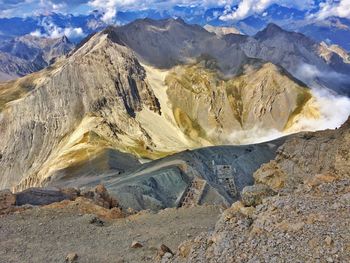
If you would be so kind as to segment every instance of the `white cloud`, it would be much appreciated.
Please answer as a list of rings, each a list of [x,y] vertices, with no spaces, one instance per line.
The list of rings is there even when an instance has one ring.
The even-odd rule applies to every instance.
[[[66,3],[62,1],[63,2],[56,2],[56,3],[52,1],[48,0],[40,0],[40,4],[39,5],[41,9],[42,10],[46,12],[59,12],[65,10],[67,8],[67,4]]]
[[[168,1],[150,0],[146,0],[142,1],[138,0],[91,0],[89,3],[90,6],[104,12],[103,18],[102,18],[104,22],[109,23],[115,22],[114,21],[117,11],[129,10],[141,10],[150,8],[160,10],[166,10],[176,5],[183,6],[196,6],[208,8],[209,7],[214,7],[230,5],[237,4],[238,0],[206,0],[202,1],[196,0],[172,0]]]
[[[331,0],[326,0],[328,1],[319,4],[320,9],[317,13],[310,16],[309,18],[314,18],[318,20],[322,20],[332,16],[336,16],[344,18],[349,18],[350,20],[350,0],[341,0],[337,1]]]
[[[270,5],[274,4],[278,4],[282,6],[289,7],[294,7],[303,10],[309,8],[314,5],[314,0],[242,0],[239,4],[237,9],[226,9],[224,13],[219,19],[226,21],[231,20],[240,20],[245,18],[255,13],[260,14],[264,12]]]
[[[336,95],[328,90],[320,88],[312,88],[311,92],[313,96],[310,107],[315,109],[315,116],[305,114],[307,115],[300,114],[294,121],[292,126],[283,132],[273,129],[265,129],[257,125],[253,129],[233,132],[227,139],[230,144],[244,144],[259,143],[273,140],[286,135],[296,133],[303,131],[315,131],[329,129],[334,129],[340,127],[347,119],[350,114],[350,99],[347,97]]]
[[[45,19],[41,22],[41,26],[44,28],[44,33],[43,33],[38,29],[31,33],[29,33],[33,36],[42,37],[55,38],[59,38],[63,36],[65,36],[71,39],[80,38],[80,37],[84,37],[87,35],[83,32],[82,28],[78,27],[77,28],[69,27],[63,28],[59,27],[50,21],[49,21]]]
[[[36,30],[30,33],[31,36],[38,37],[47,37],[43,35],[39,29]]]
[[[310,86],[313,85],[315,79],[320,78],[327,79],[331,81],[336,81],[339,83],[343,83],[348,82],[350,81],[349,76],[333,71],[326,71],[318,69],[315,65],[308,64],[304,63],[306,64],[299,65],[298,69],[295,73],[295,76]]]
[[[347,119],[350,114],[350,99],[347,97],[337,95],[333,93],[326,89],[318,88],[312,88],[311,91],[315,99],[316,104],[320,115],[319,118],[308,118],[305,116],[300,116],[288,132],[292,133],[302,131],[315,131],[319,130],[332,129],[340,127]]]

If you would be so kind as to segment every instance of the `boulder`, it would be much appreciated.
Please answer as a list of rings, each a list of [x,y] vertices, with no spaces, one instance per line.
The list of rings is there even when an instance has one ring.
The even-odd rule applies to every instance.
[[[57,202],[60,202],[64,200],[69,200],[72,198],[67,194],[62,192],[60,189],[56,188],[30,188],[28,189],[23,191],[16,194],[16,206],[20,206],[28,204],[33,205],[40,205],[38,206],[47,205]]]
[[[142,243],[137,241],[133,241],[131,245],[131,248],[139,248],[143,247]]]
[[[157,259],[159,259],[159,260],[163,258],[166,254],[169,254],[174,255],[174,254],[170,248],[163,244],[161,244],[158,250],[157,255]]]
[[[262,203],[262,200],[267,197],[272,196],[276,194],[276,192],[269,187],[269,186],[261,184],[255,184],[257,185],[249,186],[245,187],[242,192],[241,197],[242,195],[242,203],[246,206],[256,206]]]
[[[0,191],[0,212],[4,210],[6,210],[14,206],[15,206],[16,202],[16,198],[15,194],[14,194],[9,190],[8,189]]]
[[[270,187],[275,190],[282,189],[285,185],[287,176],[275,160],[274,160],[262,165],[254,174],[253,176],[255,180],[255,183],[268,185]]]
[[[114,207],[119,207],[119,205],[116,199],[109,195],[109,194],[105,186],[100,184],[101,185],[97,185],[93,190],[89,190],[82,193],[81,195],[86,198],[90,199],[96,204],[105,208],[110,209]]]
[[[183,258],[187,258],[190,253],[191,249],[192,249],[193,243],[191,240],[186,240],[188,241],[185,241],[179,245],[178,250],[178,254]]]
[[[70,253],[66,256],[65,261],[66,263],[70,263],[77,262],[78,257],[77,253],[71,252],[73,253]]]

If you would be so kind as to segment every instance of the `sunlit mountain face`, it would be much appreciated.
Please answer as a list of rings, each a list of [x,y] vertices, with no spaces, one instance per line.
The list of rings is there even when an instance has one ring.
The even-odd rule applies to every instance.
[[[350,262],[349,202],[350,161],[350,0],[86,0],[0,0],[0,262],[70,262],[204,262]]]

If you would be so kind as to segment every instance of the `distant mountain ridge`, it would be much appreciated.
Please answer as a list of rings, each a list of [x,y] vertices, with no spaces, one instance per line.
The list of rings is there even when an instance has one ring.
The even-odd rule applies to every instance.
[[[335,52],[331,51],[332,55],[330,60],[325,60],[320,54],[320,44],[300,33],[289,32],[272,23],[252,37],[238,34],[227,34],[221,39],[210,34],[200,26],[187,24],[181,19],[154,20],[146,19],[144,20],[137,20],[127,25],[115,28],[111,27],[122,42],[133,49],[142,61],[161,68],[168,68],[178,64],[192,62],[202,55],[207,55],[217,61],[217,65],[224,74],[237,75],[241,72],[243,64],[258,64],[257,60],[268,61],[281,66],[297,78],[310,85],[320,85],[349,95],[349,81],[350,64],[344,62],[342,57]],[[313,76],[306,75],[301,68],[311,66],[315,68],[315,72]],[[343,77],[335,78],[336,73]],[[167,31],[169,35],[162,34]]]
[[[9,80],[17,78],[40,70],[55,62],[56,59],[69,53],[74,46],[65,36],[57,39],[45,38],[37,37],[28,35],[8,40],[0,41],[0,81]]]
[[[115,20],[117,25],[121,25],[129,23],[137,19],[149,18],[154,20],[173,18],[182,18],[186,23],[204,25],[208,24],[213,26],[230,27],[235,27],[241,32],[248,35],[253,35],[265,28],[270,23],[275,23],[287,30],[301,32],[318,42],[327,41],[328,44],[335,44],[340,46],[350,52],[350,20],[346,18],[331,17],[321,21],[316,21],[308,18],[308,15],[315,13],[317,9],[309,11],[303,11],[293,8],[284,7],[277,4],[273,4],[259,14],[252,15],[239,21],[224,21],[220,16],[224,14],[225,8],[211,8],[206,10],[196,6],[187,7],[181,6],[175,6],[174,8],[160,12],[152,9],[137,11],[118,11]],[[28,34],[38,31],[44,34],[50,35],[50,31],[46,24],[54,25],[59,28],[81,28],[83,35],[77,36],[73,36],[73,40],[76,42],[82,39],[82,38],[107,26],[102,20],[102,14],[97,11],[87,15],[65,15],[52,13],[46,16],[43,15],[24,18],[0,18],[0,38],[11,38]]]

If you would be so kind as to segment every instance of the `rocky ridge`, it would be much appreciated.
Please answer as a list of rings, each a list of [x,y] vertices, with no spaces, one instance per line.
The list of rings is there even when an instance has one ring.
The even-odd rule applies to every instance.
[[[243,189],[242,200],[233,204],[229,209],[224,212],[217,223],[214,231],[200,235],[191,241],[184,242],[179,248],[177,256],[170,262],[278,262],[282,259],[286,262],[306,261],[337,262],[347,262],[350,258],[349,242],[350,238],[349,225],[349,218],[350,168],[348,164],[349,156],[349,120],[338,130],[303,134],[289,139],[280,148],[275,160],[257,170],[255,174],[256,185]]]
[[[219,37],[223,37],[224,35],[231,34],[240,34],[240,31],[237,29],[233,27],[222,27],[212,26],[208,24],[204,26],[204,30],[205,29],[209,32],[214,33]]]

